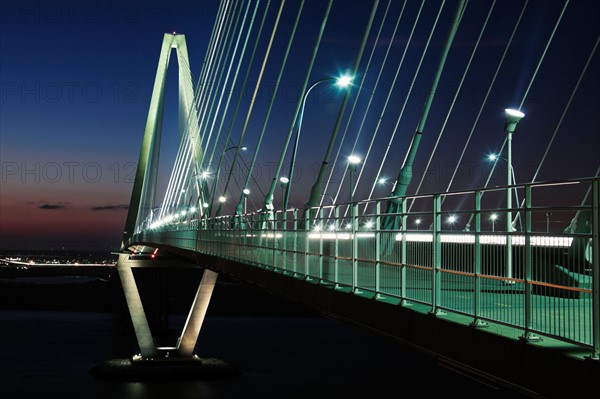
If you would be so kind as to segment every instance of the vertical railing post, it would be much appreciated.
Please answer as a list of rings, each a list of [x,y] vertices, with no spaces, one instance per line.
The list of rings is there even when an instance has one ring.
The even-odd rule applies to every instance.
[[[247,218],[245,213],[241,218],[241,222],[239,226],[238,233],[237,245],[238,245],[237,251],[237,255],[238,259],[243,259],[243,245],[245,236],[246,228],[246,221],[243,219]]]
[[[284,271],[287,270],[287,216],[287,212],[284,208],[284,210],[282,210],[282,230],[281,228],[282,234],[282,268]]]
[[[231,224],[231,216],[225,216],[225,224],[223,228],[225,229],[225,239],[224,243],[225,247],[225,256],[230,259],[231,259],[231,249],[232,245],[231,238],[232,233]]]
[[[217,253],[217,246],[218,248],[217,241],[218,233],[217,231],[218,227],[217,222],[215,218],[211,218],[211,243],[210,247],[211,251],[213,254]]]
[[[377,201],[376,205],[375,230],[375,289],[378,296],[381,289],[381,262],[381,228],[380,224],[381,220],[381,202]]]
[[[592,359],[598,360],[600,357],[600,241],[600,180],[597,179],[592,182],[592,268],[592,322],[593,326],[592,335],[593,333],[592,342],[593,348]]]
[[[319,259],[318,266],[319,270],[318,275],[319,281],[321,281],[323,277],[323,270],[324,252],[323,235],[321,229],[320,233],[319,246]],[[325,224],[323,219],[324,211],[323,213],[323,208],[321,207],[318,214],[319,216],[319,225],[322,225],[322,229],[325,229]]]
[[[235,244],[236,224],[236,220],[234,216],[229,216],[227,219],[227,225],[228,227],[226,244],[228,249],[227,253],[229,258],[235,258]]]
[[[298,236],[299,232],[298,231],[298,214],[297,209],[294,209],[292,214],[293,220],[293,255],[292,260],[293,258],[292,266],[294,276],[297,271],[297,262]]]
[[[254,219],[254,212],[251,216],[250,231],[250,235],[249,239],[250,245],[250,260],[253,264],[254,262],[254,241],[255,243],[254,236],[255,232],[254,230],[256,221]],[[261,218],[257,217],[258,221]]]
[[[540,341],[541,339],[530,331],[532,325],[532,287],[531,283],[532,275],[532,258],[531,235],[532,224],[531,203],[531,185],[526,185],[525,188],[525,271],[524,282],[525,286],[524,311],[524,333],[520,338],[521,340],[530,341]]]
[[[402,205],[402,215],[403,213],[400,235],[401,233],[401,257],[400,261],[401,265],[401,275],[400,279],[401,291],[401,303],[404,307],[409,305],[407,301],[406,278],[407,271],[406,267],[407,259],[407,242],[406,238],[407,228],[407,202],[403,198]]]
[[[223,238],[224,232],[223,221],[223,217],[219,217],[218,222],[217,220],[218,225],[217,227],[218,231],[217,233],[218,237],[217,244],[217,251],[216,251],[219,255],[223,254]]]
[[[336,288],[339,281],[339,262],[338,258],[339,250],[339,239],[338,241],[339,230],[341,227],[339,221],[339,205],[335,205],[334,211],[335,223],[335,229],[336,233],[335,238],[335,251],[334,256],[335,254],[334,263],[334,281]]]
[[[441,263],[441,195],[436,193],[433,197],[433,216],[434,220],[433,225],[432,260],[432,272],[431,276],[432,280],[432,308],[430,312],[431,314],[436,315],[441,314],[439,307],[441,288],[441,277],[440,273]]]
[[[273,212],[273,225],[272,240],[273,238],[272,245],[272,250],[271,265],[274,269],[276,266],[276,253],[278,245],[277,244],[277,212]]]
[[[222,237],[223,233],[222,232],[223,229],[222,222],[223,224],[222,217],[220,217],[215,221],[216,225],[216,228],[215,253],[220,254],[218,255],[222,254]]]
[[[309,254],[310,254],[309,241],[309,235],[311,228],[311,215],[310,217],[311,212],[309,211],[305,213],[304,227],[305,226],[305,246],[304,269],[304,277],[307,278],[308,276]]]
[[[474,252],[473,256],[474,260],[474,271],[473,302],[474,319],[470,326],[477,327],[487,327],[489,324],[479,319],[481,312],[481,245],[480,241],[481,229],[481,204],[482,192],[478,190],[474,192],[475,200],[475,235]]]
[[[219,245],[218,241],[220,234],[219,230],[220,228],[218,219],[215,216],[212,220],[212,241],[211,245],[212,251],[213,254],[217,254]]]
[[[509,185],[506,190],[507,191],[506,208],[507,206],[506,215],[506,233],[505,260],[505,275],[508,279],[504,282],[509,285],[514,284],[513,275],[513,260],[512,241],[513,237],[512,214],[512,207],[511,196],[512,191]],[[510,160],[509,163],[510,166]]]
[[[355,292],[357,284],[357,277],[358,279],[357,270],[357,257],[358,247],[357,249],[358,241],[356,235],[358,228],[358,218],[357,212],[358,208],[357,203],[350,203],[351,211],[352,240],[352,292]]]

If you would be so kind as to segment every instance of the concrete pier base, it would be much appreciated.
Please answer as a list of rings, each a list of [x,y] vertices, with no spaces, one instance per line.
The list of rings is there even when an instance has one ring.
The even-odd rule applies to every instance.
[[[187,357],[160,357],[148,359],[143,359],[134,357],[108,360],[90,370],[91,374],[98,379],[125,382],[159,381],[203,380],[210,381],[237,378],[242,373],[234,366],[217,358],[201,358],[195,355]]]

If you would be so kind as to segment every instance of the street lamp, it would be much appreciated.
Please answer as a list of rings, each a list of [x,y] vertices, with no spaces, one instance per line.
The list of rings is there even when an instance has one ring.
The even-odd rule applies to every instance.
[[[417,227],[417,230],[419,230],[420,222],[421,224],[421,219],[417,219],[416,218],[415,223]]]
[[[302,107],[300,111],[298,123],[298,127],[295,138],[291,159],[288,175],[289,183],[286,188],[284,199],[283,209],[286,209],[288,204],[289,194],[291,187],[291,181],[293,177],[293,170],[295,163],[302,124],[304,112],[308,95],[317,85],[327,82],[334,82],[338,88],[343,89],[351,85],[353,78],[347,75],[342,76],[337,78],[333,77],[324,78],[317,81],[306,90],[302,97]]]
[[[492,232],[496,231],[495,230],[495,221],[497,220],[498,216],[496,213],[493,213],[490,217],[490,218],[492,222]]]
[[[224,157],[225,153],[230,150],[238,148],[237,146],[231,146],[224,150],[222,154],[222,157]],[[218,181],[220,169],[220,166],[217,170],[215,178],[215,181],[219,182]],[[239,148],[242,151],[246,151],[247,149],[246,145]]]
[[[286,186],[289,182],[290,181],[289,178],[285,177],[280,177],[280,179],[279,179],[282,192],[282,211],[286,212],[286,207],[284,203],[285,199],[285,190]]]
[[[350,206],[352,205],[353,199],[353,193],[354,189],[353,184],[353,176],[358,164],[360,164],[361,160],[361,158],[355,155],[350,155],[348,158],[348,169],[350,173],[350,198],[349,196],[350,202]]]
[[[450,225],[450,229],[451,231],[453,230],[453,226],[457,219],[455,215],[450,215],[447,220]]]
[[[243,191],[244,199],[244,214],[248,213],[247,212],[247,199],[250,193],[250,190],[247,188],[246,187]]]
[[[214,194],[216,193],[216,190],[219,178],[221,162],[226,152],[239,147],[237,146],[232,146],[227,148],[222,152],[218,167],[216,172],[215,177],[213,184],[213,193],[211,198],[214,198]],[[219,216],[221,215],[221,205],[225,202],[225,198],[226,197],[222,196],[218,198],[220,203],[216,213],[218,217]],[[241,151],[245,151],[247,150],[247,146],[242,146],[238,148],[241,150]]]
[[[512,183],[507,183],[510,185],[515,185],[517,184],[516,179],[516,177],[513,165],[505,158],[495,154],[492,154],[488,155],[488,160],[492,162],[496,162],[499,159],[506,161],[509,166],[508,167],[510,170],[510,176],[512,176]],[[514,231],[517,218],[521,222],[520,218],[520,214],[517,214],[517,216],[514,221],[511,221],[512,230]],[[514,192],[515,198],[517,203],[519,203],[518,191],[516,187],[514,187]]]
[[[232,149],[234,149],[238,147],[236,146],[232,146],[230,147],[229,147],[223,151],[223,154],[228,151]],[[247,150],[247,147],[246,146],[242,146],[241,148],[240,146],[240,150],[245,151]]]
[[[393,186],[393,183],[389,181],[388,180],[388,179],[384,177],[380,177],[377,181],[379,185],[386,186],[384,185],[388,184]]]
[[[507,277],[512,278],[512,235],[509,233],[513,231],[512,224],[512,199],[510,185],[511,187],[512,151],[512,135],[514,132],[518,123],[525,115],[520,111],[512,109],[505,109],[506,118],[505,127],[505,131],[507,135],[507,177],[506,200],[507,213],[506,226],[507,237],[506,248],[506,271]],[[508,281],[509,285],[510,284],[515,282]]]

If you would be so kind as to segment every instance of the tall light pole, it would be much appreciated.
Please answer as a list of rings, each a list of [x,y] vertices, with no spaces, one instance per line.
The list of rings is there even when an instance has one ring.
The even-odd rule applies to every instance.
[[[215,179],[213,183],[213,191],[211,194],[212,196],[210,204],[212,205],[214,197],[215,196],[218,182],[220,170],[220,166],[217,170],[215,175]],[[219,198],[219,205],[216,212],[217,216],[220,216],[222,208],[222,203],[226,202],[225,201],[221,201],[221,198],[225,198],[223,193],[223,195]],[[235,146],[232,146],[232,147],[227,148],[222,152],[221,157],[221,161],[224,156],[226,152],[239,147]],[[245,151],[247,150],[247,146],[242,146],[239,150]],[[218,164],[221,165],[221,162]]]
[[[243,191],[244,199],[244,214],[248,213],[247,212],[247,199],[250,194],[250,190],[247,188],[246,187]]]
[[[285,200],[285,190],[290,181],[288,177],[280,177],[280,179],[279,179],[282,192],[282,211],[285,212],[287,208],[287,204]]]
[[[353,176],[358,164],[360,164],[361,160],[361,158],[355,155],[350,155],[348,158],[348,169],[350,173],[349,177],[350,193],[349,199],[350,205],[351,206],[352,206],[353,200],[353,193],[354,189],[353,182]]]
[[[514,132],[518,123],[525,115],[520,111],[512,109],[505,109],[506,118],[505,129],[507,136],[507,177],[506,200],[507,213],[506,220],[506,231],[507,235],[506,242],[505,260],[506,264],[506,274],[508,278],[512,278],[512,234],[513,229],[512,224],[512,204],[511,185],[512,171],[512,135]],[[510,279],[507,283],[512,284],[513,283]]]
[[[507,179],[509,185],[517,185],[515,172],[514,167],[511,162],[508,161],[508,159],[495,154],[491,154],[487,156],[489,161],[496,162],[499,158],[507,162],[507,168],[510,169],[510,174],[511,178]],[[519,202],[518,192],[516,187],[513,187],[514,194],[517,204],[521,202]],[[511,221],[513,230],[516,223],[516,219],[520,220],[518,212],[517,216],[514,221]],[[512,183],[509,182],[512,180]]]
[[[490,217],[490,218],[492,222],[492,232],[495,232],[495,221],[497,220],[498,216],[496,213],[493,213]]]
[[[207,181],[211,174],[205,170],[198,173],[196,173],[192,176],[200,180],[200,183],[197,183],[199,193],[198,198],[198,205],[202,214],[206,213],[203,205],[207,204],[208,198],[208,192]],[[191,201],[191,195],[190,198]]]
[[[283,209],[286,209],[287,207],[293,174],[297,152],[297,150],[302,124],[304,112],[308,95],[312,90],[320,84],[329,82],[334,83],[338,88],[343,89],[347,88],[352,82],[352,77],[345,75],[336,78],[334,77],[330,77],[318,80],[309,87],[302,96],[302,106],[298,120],[298,127],[296,133],[288,174],[289,184],[287,185],[283,201]]]
[[[391,185],[393,188],[393,183],[389,181],[388,180],[388,179],[384,177],[380,177],[377,181],[381,186],[385,186],[387,184]]]

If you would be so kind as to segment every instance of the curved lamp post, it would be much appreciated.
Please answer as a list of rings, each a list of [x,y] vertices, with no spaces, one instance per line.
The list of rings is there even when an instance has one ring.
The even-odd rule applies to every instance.
[[[296,133],[294,145],[288,175],[289,183],[287,185],[283,201],[283,210],[287,208],[292,177],[293,179],[293,169],[295,165],[296,154],[301,130],[304,112],[308,95],[315,87],[322,83],[331,82],[335,83],[335,85],[342,89],[348,87],[352,82],[353,78],[347,75],[335,78],[333,77],[324,78],[317,81],[310,86],[302,96],[302,107],[299,115],[298,128]]]
[[[214,194],[216,193],[216,190],[218,182],[220,170],[220,166],[216,171],[215,178],[213,185],[213,189],[212,198],[214,198]],[[223,194],[219,199],[220,204],[219,205],[217,210],[216,215],[219,216],[221,215],[222,205],[225,201],[223,200],[222,202],[221,198],[225,198]],[[224,156],[226,152],[233,149],[238,148],[238,146],[231,146],[223,151],[221,155],[221,160]],[[247,150],[247,146],[242,146],[239,150],[245,151]],[[220,160],[219,165],[222,165]],[[211,199],[211,205],[213,201]]]

